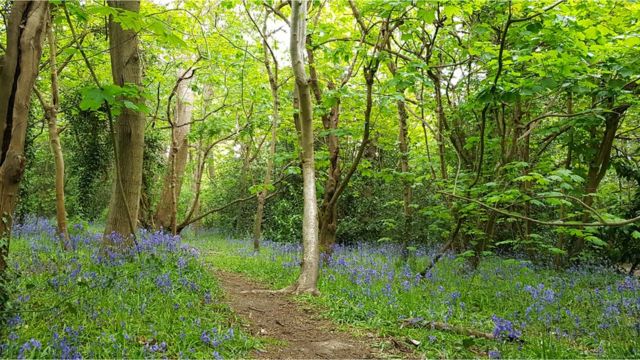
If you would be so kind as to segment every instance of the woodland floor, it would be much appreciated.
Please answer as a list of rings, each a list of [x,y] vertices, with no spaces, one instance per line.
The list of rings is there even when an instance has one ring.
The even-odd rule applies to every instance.
[[[216,270],[215,274],[219,280],[229,306],[243,320],[243,325],[248,332],[271,343],[264,349],[256,350],[251,354],[251,358],[272,359],[360,359],[388,357],[412,357],[413,353],[384,352],[374,346],[382,340],[371,334],[365,334],[357,337],[350,333],[341,329],[329,320],[322,318],[318,310],[309,306],[295,302],[291,295],[269,292],[247,293],[252,290],[265,290],[266,286],[235,273]]]

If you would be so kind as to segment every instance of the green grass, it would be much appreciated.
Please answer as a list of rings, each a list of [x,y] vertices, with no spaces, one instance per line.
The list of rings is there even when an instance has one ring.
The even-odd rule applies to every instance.
[[[415,274],[424,268],[426,256],[413,257],[407,265],[400,262],[393,247],[362,246],[356,248],[337,250],[331,265],[323,269],[319,286],[322,296],[301,298],[323,309],[323,313],[336,322],[351,325],[404,341],[415,340],[420,343],[414,349],[428,357],[451,358],[487,357],[520,358],[636,358],[640,356],[640,285],[637,279],[626,278],[602,268],[573,269],[563,273],[532,266],[525,262],[494,257],[486,258],[477,271],[470,271],[460,259],[447,258],[441,261],[426,279],[417,279]],[[203,251],[204,257],[215,267],[244,274],[277,289],[292,283],[297,278],[299,249],[292,246],[267,243],[258,255],[253,254],[249,242],[233,241],[210,235],[191,242]],[[416,318],[447,323],[459,327],[491,333],[496,329],[496,322],[502,323],[504,329],[497,329],[500,339],[479,339],[444,331],[403,327],[401,319]]]
[[[234,315],[222,300],[220,287],[211,273],[192,248],[186,247],[169,235],[147,234],[140,237],[141,249],[139,254],[116,255],[102,254],[99,249],[100,235],[76,227],[73,234],[77,250],[63,253],[52,236],[52,227],[48,222],[41,220],[17,230],[11,245],[11,273],[9,310],[6,327],[0,331],[0,358],[184,358],[243,357],[252,349],[259,345],[257,341],[240,330]]]

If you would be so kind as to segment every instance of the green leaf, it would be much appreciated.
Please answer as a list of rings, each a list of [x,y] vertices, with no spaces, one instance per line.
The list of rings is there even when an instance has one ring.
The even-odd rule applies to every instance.
[[[125,107],[127,108],[135,111],[139,111],[140,109],[137,105],[132,102],[128,100],[124,100],[123,102]]]
[[[550,247],[546,249],[553,254],[563,255],[566,254],[566,251],[556,247]]]
[[[587,241],[592,244],[598,247],[602,247],[607,245],[607,243],[597,237],[593,236],[586,236],[585,239],[585,241]]]
[[[82,100],[79,105],[82,110],[97,110],[101,106],[105,99],[102,89],[100,89],[95,87],[86,88],[81,91]]]

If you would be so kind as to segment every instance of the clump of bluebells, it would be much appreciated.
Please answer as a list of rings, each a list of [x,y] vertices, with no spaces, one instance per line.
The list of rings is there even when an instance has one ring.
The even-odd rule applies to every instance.
[[[103,235],[87,226],[77,225],[70,227],[73,251],[63,251],[56,233],[55,225],[45,219],[30,218],[26,223],[14,225],[10,259],[10,297],[3,327],[0,331],[0,358],[55,358],[70,359],[93,358],[142,358],[213,357],[211,345],[200,342],[201,334],[214,328],[225,335],[218,340],[215,350],[217,358],[240,357],[256,345],[255,341],[229,325],[231,317],[228,308],[220,305],[220,289],[200,259],[198,251],[183,243],[180,237],[158,232],[141,231],[137,238],[137,244],[124,250],[106,249],[101,246]],[[110,240],[116,244],[124,240],[114,236]]]
[[[562,272],[516,259],[508,259],[496,256],[485,257],[477,270],[468,269],[464,260],[449,254],[427,272],[423,273],[438,247],[417,247],[406,262],[401,261],[401,247],[390,243],[361,242],[348,246],[337,245],[331,256],[324,256],[321,262],[320,297],[311,299],[327,309],[326,314],[337,321],[374,329],[383,329],[384,334],[417,340],[417,349],[429,357],[475,358],[481,355],[491,358],[572,358],[589,357],[640,358],[640,282],[638,278],[626,277],[602,266],[588,265],[573,268]],[[298,272],[301,252],[299,245],[263,241],[261,254],[255,254],[249,242],[230,239],[210,238],[199,246],[214,246],[217,266],[246,273],[280,288],[294,281]],[[434,322],[487,334],[491,339],[438,330],[427,325]]]

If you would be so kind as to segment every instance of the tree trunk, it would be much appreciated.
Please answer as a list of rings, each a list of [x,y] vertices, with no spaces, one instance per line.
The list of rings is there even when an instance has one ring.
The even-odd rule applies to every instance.
[[[402,100],[397,100],[397,107],[399,127],[399,139],[400,161],[401,172],[403,176],[402,182],[403,184],[403,213],[404,217],[403,238],[402,242],[404,247],[403,252],[406,259],[407,252],[407,248],[410,238],[413,214],[412,213],[411,203],[412,199],[412,187],[410,182],[406,178],[410,171],[408,154],[409,150],[408,142],[409,144],[407,123],[408,115],[405,106],[405,102]]]
[[[0,199],[0,313],[3,309],[7,299],[5,271],[7,267],[7,258],[9,250],[11,230],[13,223],[13,215],[17,202],[19,186],[24,171],[25,163],[24,150],[31,93],[38,73],[42,47],[42,41],[48,14],[48,3],[36,1],[13,2],[8,18],[6,29],[6,50],[0,66],[0,133]]]
[[[177,204],[179,200],[183,181],[184,172],[186,167],[188,156],[188,136],[190,129],[190,123],[192,119],[193,99],[194,95],[191,86],[190,76],[192,75],[181,70],[178,75],[183,77],[178,80],[178,84],[176,92],[176,99],[175,118],[172,124],[172,142],[167,169],[164,178],[161,196],[156,210],[154,223],[157,228],[166,230],[175,234],[177,222]]]
[[[412,197],[412,190],[411,183],[405,179],[409,172],[409,160],[408,155],[409,147],[408,130],[407,125],[408,115],[404,100],[397,100],[398,125],[399,131],[398,135],[400,155],[400,169],[402,174],[403,194],[403,218],[404,222],[401,242],[403,246],[402,253],[402,257],[406,260],[408,256],[408,252],[407,247],[409,243],[409,238],[411,233],[412,213],[411,205]],[[394,77],[396,73],[396,65],[392,62],[388,62],[387,66]],[[396,90],[399,94],[404,96],[405,89],[397,85]]]
[[[337,225],[338,220],[337,213],[337,199],[333,200],[341,180],[341,171],[339,161],[339,155],[340,149],[338,139],[334,132],[338,127],[340,108],[340,102],[338,99],[336,104],[332,107],[329,116],[323,117],[323,123],[324,129],[330,131],[326,138],[329,154],[329,167],[326,182],[325,181],[323,200],[319,212],[319,237],[320,251],[328,257],[331,256],[336,239]]]
[[[55,174],[56,217],[57,221],[58,233],[63,249],[67,250],[71,249],[70,239],[69,238],[67,220],[65,202],[65,193],[64,189],[65,181],[65,166],[57,123],[57,113],[59,106],[59,93],[56,55],[57,51],[55,37],[52,29],[53,25],[50,21],[47,27],[47,35],[49,46],[49,56],[51,83],[51,104],[45,107],[45,116],[47,120],[50,145],[54,160]]]
[[[613,108],[605,114],[605,130],[595,156],[590,160],[585,186],[585,194],[582,200],[586,207],[592,207],[594,202],[594,197],[601,181],[605,176],[609,166],[611,152],[617,131],[621,120],[625,112],[631,106],[628,104],[623,104]],[[572,243],[568,253],[569,258],[576,256],[584,249],[584,237],[576,237],[572,239]],[[582,221],[587,223],[591,215],[589,212],[585,210]]]
[[[338,128],[340,113],[340,99],[337,97],[329,112],[322,115],[322,121],[323,127],[327,134],[324,139],[329,153],[329,167],[324,187],[324,192],[322,202],[319,209],[319,240],[320,252],[325,255],[325,260],[329,259],[333,251],[333,247],[336,242],[337,222],[338,222],[337,211],[338,197],[334,200],[337,190],[341,186],[340,149],[339,140],[335,132]],[[309,64],[309,70],[310,74],[309,83],[317,104],[322,104],[322,92],[319,85],[318,77],[315,65],[313,49],[309,44],[310,38],[307,36],[307,56]],[[328,90],[335,90],[335,86],[330,80],[327,85]]]
[[[294,73],[299,102],[301,132],[303,187],[304,204],[303,209],[303,258],[301,271],[298,279],[291,289],[297,293],[318,293],[317,286],[319,271],[318,213],[316,198],[313,136],[313,111],[310,90],[303,59],[306,29],[307,0],[292,0],[291,20],[290,51],[292,68]]]
[[[253,244],[255,253],[260,251],[260,243],[262,236],[262,226],[265,202],[271,185],[271,181],[274,165],[276,151],[277,135],[277,129],[279,121],[279,108],[280,104],[278,90],[278,64],[276,58],[273,56],[273,69],[270,60],[272,56],[266,38],[263,38],[264,63],[269,79],[270,88],[272,96],[272,113],[271,138],[269,151],[263,184],[263,188],[257,196],[257,207],[254,221],[253,232]],[[266,16],[262,34],[266,34]]]
[[[202,174],[202,170],[200,166],[202,159],[201,144],[201,140],[199,140],[198,145],[195,151],[196,153],[196,157],[194,175],[194,179],[192,183],[192,190],[194,195],[194,199],[192,204],[192,208],[190,211],[191,214],[198,216],[200,208],[200,199],[199,201],[201,182]],[[198,222],[193,223],[193,228],[194,234],[197,234],[201,227],[201,221],[196,221]]]
[[[240,146],[240,152],[242,159],[242,163],[238,181],[237,192],[243,196],[247,195],[250,186],[249,183],[250,182],[249,175],[251,163],[251,144],[247,144],[241,140],[237,141],[241,141]],[[249,211],[246,205],[243,203],[238,206],[236,210],[235,223],[235,235],[243,238],[247,237],[248,222],[244,215]]]
[[[432,80],[434,85],[434,93],[436,104],[436,110],[438,131],[436,139],[438,146],[438,150],[440,165],[441,178],[447,180],[447,169],[445,153],[444,134],[446,127],[446,120],[442,101],[441,84],[441,78],[439,70],[436,69],[435,72],[428,71],[429,76]]]
[[[145,120],[143,112],[123,107],[115,122],[115,148],[116,160],[114,184],[112,190],[105,231],[105,245],[113,245],[113,233],[123,237],[126,245],[130,246],[134,239],[137,223],[141,192]],[[142,87],[142,76],[139,57],[138,38],[136,31],[130,29],[124,30],[111,16],[108,25],[109,31],[110,53],[113,80],[116,85],[121,86],[131,84]],[[108,6],[138,13],[140,6],[140,1],[110,0]],[[143,102],[142,98],[132,99],[139,103]]]

